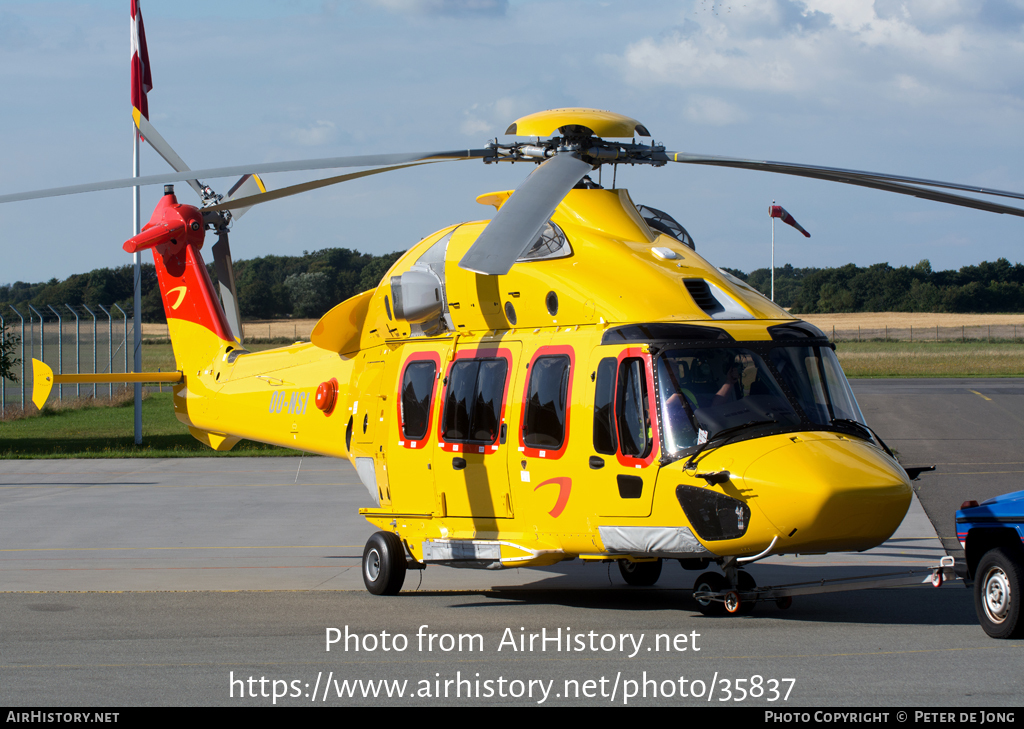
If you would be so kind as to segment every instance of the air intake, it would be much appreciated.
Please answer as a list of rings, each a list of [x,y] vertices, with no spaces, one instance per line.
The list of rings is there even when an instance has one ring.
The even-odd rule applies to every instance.
[[[721,310],[722,308],[711,292],[706,281],[702,279],[685,279],[684,284],[697,305],[706,313],[713,314]]]
[[[750,312],[731,295],[718,286],[703,279],[696,278],[692,279],[683,279],[683,283],[694,301],[700,309],[714,319],[730,320],[755,318]]]

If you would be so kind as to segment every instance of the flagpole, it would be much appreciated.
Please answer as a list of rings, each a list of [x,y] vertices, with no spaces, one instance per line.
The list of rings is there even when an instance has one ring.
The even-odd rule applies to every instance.
[[[774,302],[774,268],[775,270],[774,261],[774,222],[775,218],[771,217],[772,230],[771,241],[771,301]],[[775,201],[773,198],[772,204],[774,207]]]
[[[133,307],[134,353],[133,366],[134,372],[142,372],[141,350],[141,253],[137,250],[134,254],[134,292]],[[142,442],[142,383],[134,383],[134,443],[139,446]],[[137,235],[140,231],[141,223],[141,189],[138,185],[133,190],[133,235]],[[133,119],[133,177],[139,178],[140,174],[140,136]]]

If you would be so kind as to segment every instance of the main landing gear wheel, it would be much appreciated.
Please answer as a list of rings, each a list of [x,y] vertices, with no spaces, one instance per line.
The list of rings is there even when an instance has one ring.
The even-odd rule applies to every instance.
[[[369,539],[364,549],[362,560],[362,574],[365,586],[370,593],[377,595],[395,595],[399,593],[404,582],[407,568],[404,548],[398,536],[389,532],[376,532]]]
[[[720,592],[725,588],[726,584],[724,577],[714,572],[707,572],[700,575],[695,582],[693,588],[694,593],[699,592]],[[698,608],[701,613],[708,616],[720,616],[725,614],[726,610],[725,604],[721,601],[710,599],[696,599]]]
[[[632,562],[626,559],[618,560],[619,570],[626,583],[632,586],[653,586],[658,580],[662,570],[662,559],[651,562]]]
[[[1024,636],[1024,621],[1020,621],[1022,592],[1022,567],[1013,559],[1013,555],[1003,548],[995,548],[983,555],[978,565],[975,576],[974,593],[976,610],[981,626],[988,635],[994,638],[1014,638]]]

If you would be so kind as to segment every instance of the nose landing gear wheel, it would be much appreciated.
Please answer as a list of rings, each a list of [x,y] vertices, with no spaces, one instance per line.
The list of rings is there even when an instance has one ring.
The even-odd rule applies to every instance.
[[[700,575],[695,582],[693,588],[694,593],[701,592],[720,592],[726,585],[724,578],[719,574],[712,572],[707,572]],[[719,600],[707,599],[697,599],[698,610],[703,614],[709,616],[720,616],[725,614],[726,610],[725,604]]]
[[[389,532],[377,532],[370,537],[364,549],[362,560],[362,574],[365,586],[370,593],[377,595],[395,595],[399,593],[404,582],[407,567],[404,548],[398,536]]]
[[[626,559],[618,560],[618,565],[622,576],[626,583],[632,586],[650,586],[655,584],[659,579],[662,569],[662,559],[651,562],[632,562]]]

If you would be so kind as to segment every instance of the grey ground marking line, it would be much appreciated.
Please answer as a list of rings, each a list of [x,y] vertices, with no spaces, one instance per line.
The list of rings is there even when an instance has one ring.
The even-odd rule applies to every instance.
[[[300,454],[300,459],[296,472],[295,479],[293,483],[297,483],[298,478],[301,470],[303,456],[301,455]]]
[[[311,590],[315,590],[319,588],[323,585],[331,581],[340,577],[344,574],[350,571],[356,567],[355,565],[342,569],[339,573],[325,579],[316,585],[312,588],[308,588]],[[346,590],[349,591],[354,591],[352,590]]]

